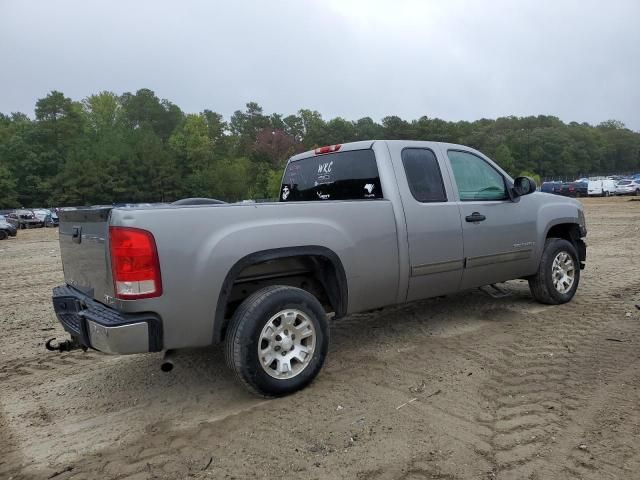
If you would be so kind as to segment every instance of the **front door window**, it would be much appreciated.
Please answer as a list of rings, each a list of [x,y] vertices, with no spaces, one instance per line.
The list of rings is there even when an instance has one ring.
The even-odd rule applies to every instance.
[[[502,175],[483,159],[471,153],[462,151],[449,150],[447,153],[452,167],[460,198],[461,201],[487,201],[504,200],[508,198],[504,179]]]

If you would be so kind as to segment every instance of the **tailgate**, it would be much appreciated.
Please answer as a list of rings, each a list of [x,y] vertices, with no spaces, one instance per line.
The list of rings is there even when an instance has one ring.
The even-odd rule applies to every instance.
[[[112,207],[83,207],[85,208],[63,209],[59,214],[59,237],[62,263],[65,281],[69,285],[100,302],[105,302],[105,295],[113,296],[113,287],[109,265],[108,240],[109,216]]]

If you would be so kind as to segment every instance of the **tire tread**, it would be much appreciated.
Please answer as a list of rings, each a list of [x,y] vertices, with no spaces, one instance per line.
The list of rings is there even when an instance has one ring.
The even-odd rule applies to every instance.
[[[550,289],[546,270],[550,261],[550,256],[555,253],[558,247],[565,244],[565,249],[574,257],[576,272],[576,289],[579,282],[580,274],[579,270],[580,266],[577,260],[577,253],[573,244],[566,240],[561,238],[552,237],[546,239],[545,244],[539,265],[536,274],[529,278],[528,281],[531,293],[535,300],[541,303],[551,305],[557,305],[565,302],[553,295]]]
[[[311,295],[304,290],[293,287],[281,285],[268,286],[253,293],[245,299],[235,312],[229,324],[226,335],[225,344],[225,355],[227,364],[239,380],[248,390],[257,395],[266,398],[272,398],[280,395],[268,393],[259,388],[254,378],[248,374],[250,370],[246,360],[242,354],[243,339],[247,338],[246,330],[254,311],[262,307],[269,297],[285,292],[302,292],[306,295]]]

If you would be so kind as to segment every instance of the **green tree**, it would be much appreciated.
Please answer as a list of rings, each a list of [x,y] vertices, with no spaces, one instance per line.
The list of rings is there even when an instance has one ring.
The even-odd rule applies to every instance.
[[[0,165],[0,208],[15,208],[19,206],[17,199],[17,193],[15,187],[15,180],[7,167],[1,164]]]
[[[140,128],[144,126],[150,127],[157,136],[163,141],[168,139],[173,131],[181,122],[184,116],[181,110],[175,105],[167,100],[160,100],[151,89],[140,89],[134,94],[127,92],[122,95],[121,102],[124,112],[125,117],[130,128]]]
[[[229,125],[230,132],[235,138],[235,151],[237,155],[244,156],[248,156],[252,152],[254,143],[259,132],[263,129],[269,126],[269,117],[263,114],[262,108],[255,102],[250,102],[246,104],[246,109],[244,112],[239,110],[235,111],[230,120]]]
[[[515,164],[509,148],[506,144],[501,144],[496,150],[493,159],[506,171],[510,174],[513,174]]]
[[[227,121],[212,109],[186,115],[169,100],[158,98],[152,90],[142,88],[134,93],[99,92],[78,102],[55,90],[36,101],[34,120],[22,113],[0,114],[0,206],[32,206],[159,201],[170,201],[179,197],[210,196],[232,201],[251,198],[277,198],[282,171],[287,158],[300,151],[334,143],[380,138],[428,140],[465,144],[477,148],[493,158],[509,173],[524,172],[534,176],[571,178],[592,174],[637,173],[640,169],[640,135],[616,120],[609,120],[596,126],[575,122],[565,123],[556,117],[545,115],[451,122],[425,115],[413,121],[389,115],[378,122],[367,116],[354,121],[339,117],[325,120],[318,111],[303,108],[295,114],[265,113],[258,103],[250,102]]]

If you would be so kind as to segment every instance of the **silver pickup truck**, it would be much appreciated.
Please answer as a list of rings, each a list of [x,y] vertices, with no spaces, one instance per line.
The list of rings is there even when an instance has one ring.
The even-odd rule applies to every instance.
[[[73,338],[66,344],[117,354],[165,351],[224,343],[228,365],[248,388],[264,396],[284,395],[308,385],[319,372],[328,351],[330,318],[450,293],[519,278],[528,279],[533,298],[548,305],[568,302],[575,294],[586,257],[584,213],[579,201],[537,192],[534,181],[524,176],[512,180],[499,166],[478,151],[461,145],[416,141],[364,141],[319,148],[290,158],[284,173],[278,202],[229,204],[195,201],[169,205],[130,207],[96,207],[64,209],[60,215],[60,246],[66,284],[53,290],[53,303],[58,319]]]

